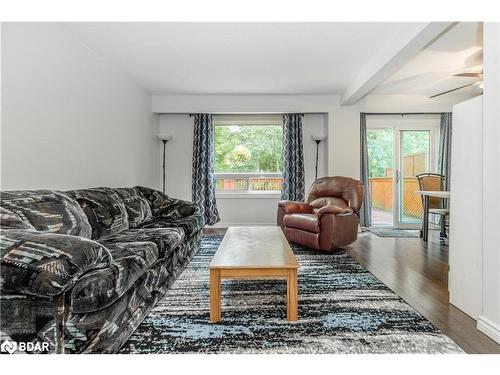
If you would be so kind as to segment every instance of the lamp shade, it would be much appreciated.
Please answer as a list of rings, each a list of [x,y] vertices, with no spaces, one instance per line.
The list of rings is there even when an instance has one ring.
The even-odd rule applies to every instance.
[[[158,137],[161,141],[169,141],[173,139],[173,135],[169,134],[159,134]]]
[[[311,139],[316,142],[320,142],[325,140],[327,138],[323,135],[321,135],[315,134],[317,135],[311,135]]]

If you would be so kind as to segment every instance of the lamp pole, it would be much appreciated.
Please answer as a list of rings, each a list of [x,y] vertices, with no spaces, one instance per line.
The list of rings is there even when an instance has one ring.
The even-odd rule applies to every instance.
[[[164,194],[166,190],[166,180],[165,182],[166,174],[166,143],[169,141],[165,139],[162,139],[163,145],[163,180],[162,178],[163,185],[163,189],[162,190]]]
[[[162,177],[163,176],[162,182],[163,190],[162,188],[163,193],[166,193],[166,146],[167,142],[171,140],[174,137],[171,135],[163,135],[159,134],[158,137],[163,143],[163,168],[162,166],[163,173]]]
[[[311,135],[311,139],[316,143],[316,150],[315,169],[315,182],[318,178],[318,172],[319,152],[319,145],[326,137],[322,135]]]
[[[316,144],[316,153],[315,170],[315,182],[318,178],[318,167],[319,149],[319,145],[321,141],[321,140],[316,139],[318,140],[315,140]]]

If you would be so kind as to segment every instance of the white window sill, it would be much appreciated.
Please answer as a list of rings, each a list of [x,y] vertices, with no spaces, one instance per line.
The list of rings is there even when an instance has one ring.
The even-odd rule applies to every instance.
[[[216,192],[215,194],[217,199],[275,199],[279,200],[282,194],[278,192],[248,192]]]

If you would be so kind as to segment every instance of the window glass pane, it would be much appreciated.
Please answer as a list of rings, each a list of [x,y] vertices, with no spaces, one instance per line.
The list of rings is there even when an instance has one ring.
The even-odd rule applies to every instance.
[[[279,177],[276,178],[272,177],[260,177],[256,178],[250,178],[250,190],[255,191],[281,191],[283,179]]]
[[[248,190],[248,179],[244,178],[246,179],[220,178],[222,179],[216,179],[216,189],[221,190]]]
[[[402,177],[401,181],[400,208],[400,221],[403,223],[420,223],[423,217],[422,197],[415,192],[420,189],[416,176],[422,173],[426,173],[430,172],[429,168],[430,146],[430,132],[427,130],[401,130],[401,169]]]
[[[221,125],[215,125],[215,173],[232,173],[236,172],[245,173],[276,173],[282,171],[282,142],[283,132],[281,126],[267,125],[263,126],[237,125],[233,126]]]
[[[393,132],[392,128],[372,128],[367,130],[367,143],[370,178],[371,210],[371,215],[372,225],[393,225],[394,221],[393,212]]]

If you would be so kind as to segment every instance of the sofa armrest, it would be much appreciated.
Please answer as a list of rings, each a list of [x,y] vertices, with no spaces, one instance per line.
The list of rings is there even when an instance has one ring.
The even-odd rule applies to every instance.
[[[71,288],[81,275],[91,270],[109,267],[112,257],[108,249],[99,243],[85,238],[76,236],[35,231],[21,230],[5,230],[0,233],[1,251],[1,271],[0,286],[3,291],[33,295],[39,297],[53,297],[62,293]]]
[[[328,205],[323,207],[317,211],[317,214],[320,219],[323,215],[327,214],[331,214],[337,216],[343,216],[350,215],[354,212],[352,208],[342,208],[335,205]]]
[[[286,214],[297,213],[314,213],[313,207],[308,204],[303,202],[287,201],[280,201],[278,205],[278,207],[282,208]]]
[[[195,203],[170,197],[162,192],[146,187],[138,186],[138,188],[149,202],[152,211],[153,221],[185,218],[194,215],[200,214],[202,209]]]

